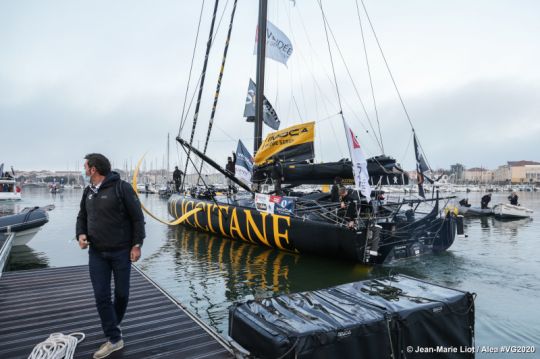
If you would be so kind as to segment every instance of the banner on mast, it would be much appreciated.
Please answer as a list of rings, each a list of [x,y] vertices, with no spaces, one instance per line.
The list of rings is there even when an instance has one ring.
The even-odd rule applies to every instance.
[[[255,106],[256,98],[256,85],[254,81],[250,79],[246,100],[244,112],[244,117],[248,117],[248,122],[252,122],[254,117],[256,116],[256,110]],[[280,125],[280,121],[275,110],[265,96],[263,98],[263,121],[266,125],[275,130],[278,130]]]
[[[255,155],[254,161],[257,166],[263,165],[270,161],[275,156],[284,162],[297,162],[314,159],[314,140],[315,122],[310,122],[293,126],[268,134]]]
[[[428,172],[429,168],[421,152],[415,133],[413,132],[414,145],[416,161],[417,176],[418,192],[419,196],[425,198],[424,187],[423,189],[424,179],[424,172]]]
[[[286,65],[287,61],[292,54],[293,50],[292,44],[288,37],[278,28],[269,21],[267,21],[266,42],[266,57],[270,58]],[[258,28],[257,26],[254,54],[258,53],[257,52],[258,34]]]
[[[369,202],[371,193],[371,188],[369,184],[369,174],[367,168],[367,162],[366,157],[356,137],[353,132],[344,119],[343,118],[343,122],[345,129],[349,149],[350,157],[351,155],[352,166],[355,183],[355,187],[366,197]]]
[[[235,174],[237,178],[249,186],[251,184],[251,180],[253,169],[253,158],[247,149],[244,145],[240,139],[238,142],[236,153]]]

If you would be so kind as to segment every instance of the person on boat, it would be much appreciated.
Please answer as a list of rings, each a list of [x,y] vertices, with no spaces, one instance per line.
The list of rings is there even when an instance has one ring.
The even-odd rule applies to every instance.
[[[489,193],[485,195],[481,198],[481,209],[488,209],[488,205],[491,200],[491,193]]]
[[[459,205],[463,207],[471,207],[471,203],[470,205],[467,198],[464,198],[459,201]]]
[[[277,156],[276,155],[273,159],[272,169],[271,176],[272,179],[274,184],[274,191],[276,195],[281,195],[281,186],[283,179],[284,181],[283,172],[283,168],[281,162]]]
[[[175,170],[173,172],[173,179],[175,186],[176,192],[179,192],[183,174],[184,173],[180,170],[179,170],[178,166],[175,166]]]
[[[331,201],[334,202],[338,202],[339,200],[339,187],[340,187],[342,183],[342,179],[339,177],[335,177],[334,180],[334,182],[331,189]]]
[[[345,186],[339,186],[339,195],[341,214],[344,219],[346,223],[348,228],[353,229],[355,228],[357,213],[356,203],[353,198],[352,191],[348,190]]]
[[[113,352],[122,349],[124,345],[121,331],[119,326],[127,309],[129,295],[131,263],[136,261],[140,258],[143,241],[145,237],[145,227],[144,217],[138,197],[129,183],[122,181],[117,172],[112,172],[109,160],[101,154],[93,153],[85,156],[85,172],[90,184],[83,192],[76,224],[76,235],[81,249],[89,248],[89,273],[93,288],[97,310],[100,316],[102,329],[108,340],[94,354],[93,359],[105,358]],[[111,301],[111,274],[113,274],[115,286],[114,295],[114,301]]]
[[[234,151],[231,158],[230,155],[227,160],[227,163],[225,167],[228,172],[234,176],[235,174],[236,155]],[[230,194],[235,192],[236,188],[235,189],[234,183],[231,179],[227,178],[228,189],[228,193]]]
[[[511,205],[518,206],[518,196],[516,192],[512,192],[508,199],[509,200]]]

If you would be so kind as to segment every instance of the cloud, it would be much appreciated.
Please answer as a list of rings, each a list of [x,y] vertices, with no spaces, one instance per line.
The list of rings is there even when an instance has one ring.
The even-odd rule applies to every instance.
[[[482,165],[492,169],[509,161],[523,159],[540,160],[538,140],[540,136],[540,88],[536,83],[518,82],[511,79],[501,78],[473,82],[444,91],[422,94],[410,100],[409,110],[412,115],[414,124],[424,150],[433,167],[447,167],[453,163],[459,162],[471,167]],[[399,109],[394,106],[391,110],[391,122],[394,126],[404,116],[399,113]],[[390,127],[390,138],[401,138],[404,133]],[[411,168],[415,165],[409,161],[406,165]]]

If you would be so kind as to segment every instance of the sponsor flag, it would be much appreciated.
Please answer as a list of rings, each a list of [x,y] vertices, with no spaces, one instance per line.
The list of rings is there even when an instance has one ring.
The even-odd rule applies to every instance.
[[[293,48],[291,42],[287,36],[278,28],[269,21],[267,21],[266,46],[266,57],[270,58],[286,65],[287,61],[292,54]],[[258,33],[258,27],[256,33],[256,37],[254,53],[255,55],[257,53]]]
[[[235,176],[243,182],[250,186],[251,181],[253,166],[253,158],[247,149],[244,145],[240,139],[237,146],[236,155],[235,172]]]
[[[356,137],[353,132],[344,119],[343,118],[343,123],[345,128],[345,132],[346,132],[349,151],[351,157],[353,173],[355,181],[355,187],[366,197],[368,201],[370,200],[371,190],[369,183],[369,174],[367,168],[367,162],[366,157]]]
[[[256,154],[254,160],[255,164],[259,166],[269,162],[274,156],[278,156],[283,162],[297,162],[312,159],[314,158],[314,121],[293,126],[268,134]]]
[[[251,78],[250,81],[246,98],[246,102],[244,112],[244,117],[247,117],[249,122],[252,122],[254,117],[256,116],[255,100],[256,98],[256,85]],[[266,125],[275,130],[279,130],[280,122],[276,112],[268,100],[263,95],[263,121]]]

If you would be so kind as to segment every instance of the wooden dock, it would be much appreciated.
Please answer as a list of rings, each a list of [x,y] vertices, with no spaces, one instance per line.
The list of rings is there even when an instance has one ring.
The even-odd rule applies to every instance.
[[[7,263],[11,249],[14,238],[14,234],[10,233],[0,233],[0,277],[2,277],[2,273],[4,268]]]
[[[45,340],[53,331],[68,334],[74,332],[84,332],[87,338],[77,346],[75,358],[91,358],[93,353],[105,341],[96,308],[87,266],[75,266],[11,272],[6,272],[0,280],[0,358],[27,358],[35,344]],[[134,266],[131,277],[130,301],[127,312],[122,324],[125,347],[109,356],[110,359],[128,358],[232,358],[232,354],[223,339],[185,309],[176,301]]]

